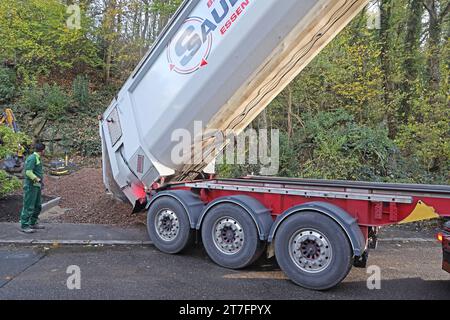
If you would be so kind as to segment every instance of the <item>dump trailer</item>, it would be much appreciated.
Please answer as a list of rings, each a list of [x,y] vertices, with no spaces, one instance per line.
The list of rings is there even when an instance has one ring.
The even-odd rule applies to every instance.
[[[282,270],[296,283],[307,288],[322,290],[335,286],[345,278],[352,266],[365,267],[370,247],[375,247],[378,226],[438,217],[450,214],[450,186],[386,184],[340,181],[309,180],[251,176],[238,179],[219,179],[214,174],[214,150],[225,147],[227,140],[219,143],[207,135],[198,135],[198,125],[202,132],[214,131],[240,133],[367,4],[367,0],[191,0],[183,2],[156,42],[134,71],[100,119],[103,159],[103,177],[106,188],[115,196],[131,203],[135,212],[147,210],[147,225],[150,238],[157,248],[166,253],[175,254],[184,250],[194,239],[199,237],[212,261],[226,268],[239,269],[250,265],[264,252],[275,256]],[[178,129],[193,137],[190,156],[173,157],[179,142],[172,135]]]

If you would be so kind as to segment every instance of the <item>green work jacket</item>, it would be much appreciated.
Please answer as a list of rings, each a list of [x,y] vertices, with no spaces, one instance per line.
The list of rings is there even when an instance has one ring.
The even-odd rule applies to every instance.
[[[43,168],[39,153],[34,152],[34,153],[29,156],[28,157],[25,162],[25,186],[36,186],[40,187],[41,185],[42,184],[36,182],[36,178],[38,178],[42,180],[43,176]]]

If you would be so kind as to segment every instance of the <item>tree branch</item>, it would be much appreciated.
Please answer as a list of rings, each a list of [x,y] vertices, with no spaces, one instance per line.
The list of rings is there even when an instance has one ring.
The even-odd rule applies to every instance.
[[[432,4],[430,2],[434,1],[433,0],[429,1],[429,0],[422,1],[425,8],[428,12],[432,19],[438,19],[438,16],[437,18],[436,13],[432,7]]]
[[[450,11],[450,3],[448,3],[446,7],[441,13],[440,17],[439,18],[440,22],[442,22],[446,16]]]

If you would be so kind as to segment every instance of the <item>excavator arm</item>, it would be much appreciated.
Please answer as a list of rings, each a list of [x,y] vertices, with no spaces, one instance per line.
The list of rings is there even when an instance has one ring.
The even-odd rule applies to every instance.
[[[13,112],[12,109],[8,108],[2,113],[2,114],[0,118],[0,125],[2,125],[4,124],[11,128],[14,132],[18,132],[19,131],[19,127],[18,126]]]

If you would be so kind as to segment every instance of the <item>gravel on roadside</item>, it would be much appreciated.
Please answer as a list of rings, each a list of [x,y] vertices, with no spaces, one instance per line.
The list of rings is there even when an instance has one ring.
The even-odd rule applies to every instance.
[[[44,194],[55,197],[61,197],[60,208],[68,209],[65,214],[55,218],[54,222],[77,223],[104,224],[110,224],[124,226],[133,226],[141,224],[145,224],[145,214],[132,215],[132,206],[128,204],[115,199],[106,193],[102,178],[102,172],[100,168],[83,168],[67,176],[54,177],[49,175],[45,176],[45,181]]]

